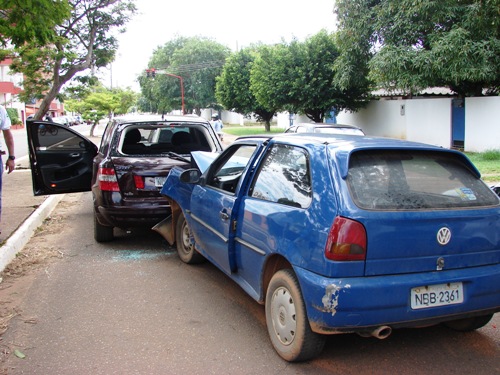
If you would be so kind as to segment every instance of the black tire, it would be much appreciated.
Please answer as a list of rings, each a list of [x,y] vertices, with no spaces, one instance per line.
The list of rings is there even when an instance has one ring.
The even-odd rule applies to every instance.
[[[493,318],[493,314],[487,314],[489,315],[480,316],[450,321],[443,323],[445,326],[454,330],[464,332],[473,331],[483,327]]]
[[[179,257],[184,263],[189,264],[196,264],[204,262],[205,258],[199,253],[195,250],[194,241],[192,237],[191,232],[183,214],[181,214],[178,219],[176,225],[176,244],[177,252]]]
[[[94,237],[97,242],[108,242],[114,240],[113,227],[109,226],[105,226],[99,223],[95,214],[94,215]]]
[[[325,335],[319,335],[311,330],[308,319],[305,306],[298,281],[294,273],[291,269],[285,269],[277,272],[271,279],[266,295],[265,308],[267,328],[273,346],[279,355],[284,359],[291,362],[303,361],[311,359],[319,355],[323,349],[326,339]]]

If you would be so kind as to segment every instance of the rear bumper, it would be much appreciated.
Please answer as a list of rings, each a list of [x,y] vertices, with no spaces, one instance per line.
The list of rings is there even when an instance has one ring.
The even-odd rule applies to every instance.
[[[402,275],[336,279],[324,277],[300,268],[295,268],[302,290],[311,327],[315,332],[327,334],[347,332],[361,332],[374,327],[389,326],[395,328],[431,325],[446,321],[493,313],[500,311],[500,264],[466,269]],[[464,303],[415,310],[411,308],[411,289],[415,287],[450,283],[461,282],[463,285]]]
[[[103,225],[111,226],[120,228],[143,227],[151,227],[163,220],[170,214],[170,205],[158,205],[160,206],[148,207],[129,207],[125,206],[109,207],[98,206],[96,209],[98,221]]]

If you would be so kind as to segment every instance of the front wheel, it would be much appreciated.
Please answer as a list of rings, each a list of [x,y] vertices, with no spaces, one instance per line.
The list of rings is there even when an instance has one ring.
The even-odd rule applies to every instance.
[[[324,346],[326,340],[325,336],[317,334],[311,330],[307,317],[305,306],[298,281],[294,273],[291,269],[285,269],[277,272],[271,279],[266,295],[265,308],[267,326],[269,335],[274,348],[283,359],[291,362],[308,360],[313,358],[320,354]]]
[[[486,325],[492,318],[494,314],[487,314],[489,315],[479,316],[450,321],[442,323],[447,327],[457,331],[467,332],[476,330]]]
[[[187,223],[183,214],[181,214],[178,219],[176,225],[176,246],[179,257],[184,263],[189,264],[195,264],[204,262],[204,257],[195,250],[194,242],[191,233],[190,229]]]

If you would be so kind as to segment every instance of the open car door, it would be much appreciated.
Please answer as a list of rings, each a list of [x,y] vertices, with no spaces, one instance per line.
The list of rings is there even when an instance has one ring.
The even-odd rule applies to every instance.
[[[76,192],[91,191],[93,160],[98,151],[97,146],[74,130],[55,123],[44,121],[27,121],[27,133],[34,194],[35,196]]]

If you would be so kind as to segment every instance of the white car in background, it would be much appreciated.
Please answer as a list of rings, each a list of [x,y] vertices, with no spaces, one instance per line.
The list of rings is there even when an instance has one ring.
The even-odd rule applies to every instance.
[[[70,124],[69,120],[67,116],[56,116],[58,117],[53,117],[52,120],[53,122],[64,125],[69,127],[70,125]]]

